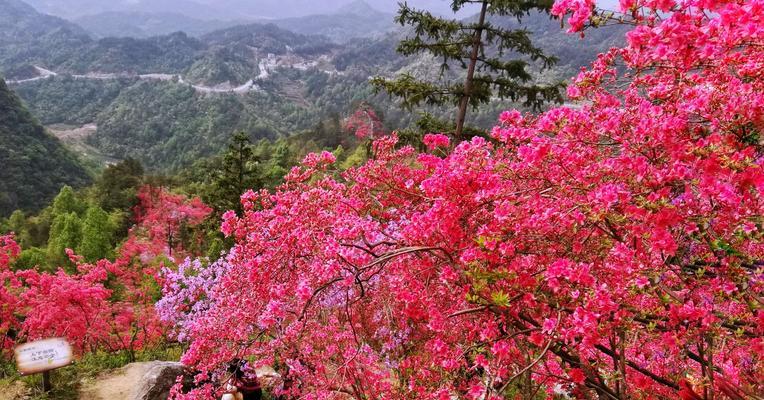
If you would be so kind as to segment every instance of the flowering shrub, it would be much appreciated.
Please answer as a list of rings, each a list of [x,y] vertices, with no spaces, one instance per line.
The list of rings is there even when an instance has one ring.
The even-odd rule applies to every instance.
[[[235,357],[248,357],[277,366],[286,379],[281,392],[301,398],[476,399],[533,398],[537,392],[579,398],[752,398],[764,391],[764,304],[762,192],[763,184],[761,133],[764,128],[764,1],[622,1],[635,26],[625,48],[609,51],[576,78],[568,94],[581,102],[581,108],[556,108],[537,116],[506,112],[488,140],[479,137],[457,145],[449,155],[418,154],[410,147],[397,148],[395,135],[374,142],[375,157],[363,166],[338,174],[329,158],[294,169],[276,192],[249,193],[242,197],[245,215],[226,214],[222,230],[237,240],[225,273],[205,285],[205,310],[182,320],[183,334],[191,343],[183,361],[208,374]],[[561,16],[572,8],[572,30],[580,30],[591,13],[591,1],[560,1],[553,11]],[[441,137],[427,137],[430,149],[448,144]],[[202,399],[214,392],[207,386],[190,395]],[[615,65],[626,64],[626,73],[619,73]]]
[[[172,193],[161,187],[144,186],[138,193],[139,204],[134,210],[136,222],[126,244],[123,245],[122,255],[126,256],[130,253],[141,256],[141,261],[145,264],[148,260],[158,256],[173,258],[179,256],[181,260],[186,255],[183,248],[182,234],[184,228],[200,224],[213,210],[198,198],[188,198],[182,195]]]
[[[227,273],[231,265],[223,258],[209,265],[205,266],[200,259],[192,260],[188,259],[176,269],[166,268],[160,272],[164,282],[162,299],[155,305],[160,319],[174,328],[173,334],[177,340],[182,342],[188,339],[188,332],[190,325],[202,317],[214,305],[213,298],[213,289],[215,282]]]
[[[128,350],[133,351],[158,342],[165,336],[166,327],[157,316],[154,304],[159,294],[156,274],[172,251],[183,252],[180,241],[174,242],[171,238],[178,235],[181,225],[192,227],[200,223],[211,210],[198,200],[172,194],[163,189],[144,187],[140,193],[141,204],[136,213],[137,223],[120,249],[116,261],[102,260],[90,265],[68,248],[67,253],[77,269],[77,274],[66,274],[62,268],[55,273],[41,273],[35,270],[11,271],[10,264],[18,256],[20,249],[11,236],[0,236],[0,349],[7,351],[19,341],[29,341],[49,337],[65,337],[79,353],[102,349],[110,351]]]
[[[0,237],[0,356],[6,355],[4,353],[12,347],[14,343],[14,333],[18,328],[18,321],[15,316],[19,303],[16,293],[17,282],[13,273],[10,269],[10,265],[18,256],[21,250],[15,241],[12,235],[4,235]]]

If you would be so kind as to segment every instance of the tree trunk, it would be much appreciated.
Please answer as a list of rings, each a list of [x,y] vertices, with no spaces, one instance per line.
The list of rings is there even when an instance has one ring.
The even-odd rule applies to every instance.
[[[473,46],[466,78],[464,84],[464,92],[460,101],[457,116],[457,123],[455,135],[457,139],[461,139],[463,134],[465,120],[471,94],[473,84],[473,80],[479,53],[482,41],[483,28],[487,12],[488,0],[483,0],[478,24],[474,34]]]

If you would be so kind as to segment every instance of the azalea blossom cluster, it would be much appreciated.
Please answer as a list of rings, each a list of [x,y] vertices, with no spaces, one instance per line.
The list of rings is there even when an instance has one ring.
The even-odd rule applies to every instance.
[[[171,248],[167,247],[168,237],[179,224],[196,225],[209,213],[211,209],[197,200],[171,194],[163,189],[146,187],[141,190],[140,203],[135,211],[137,223],[131,230],[115,261],[103,260],[90,264],[70,250],[66,250],[70,259],[77,267],[77,274],[68,274],[61,268],[55,273],[42,273],[36,270],[11,271],[11,265],[21,250],[11,236],[0,236],[0,334],[2,350],[10,350],[16,343],[51,337],[62,337],[67,339],[78,353],[100,350],[115,351],[124,350],[133,351],[158,342],[166,336],[166,326],[158,318],[153,304],[159,295],[157,282],[159,270],[170,257]],[[181,246],[175,245],[175,252],[183,254]]]
[[[362,103],[350,116],[343,121],[343,126],[345,130],[353,132],[358,139],[377,139],[385,134],[384,125],[379,117],[372,107],[366,103]]]
[[[163,268],[160,275],[163,282],[163,296],[156,305],[160,320],[170,325],[173,329],[172,334],[176,340],[183,342],[187,340],[190,326],[203,316],[213,304],[213,288],[218,279],[225,275],[231,267],[224,257],[208,265],[197,259],[188,259],[176,268]]]
[[[237,356],[276,366],[285,379],[280,394],[307,399],[477,399],[534,398],[538,395],[619,399],[662,398],[670,399],[750,398],[764,392],[764,279],[762,134],[764,130],[764,1],[631,0],[621,3],[636,27],[627,35],[627,46],[602,54],[590,68],[582,71],[567,91],[581,106],[556,108],[537,116],[505,111],[488,139],[479,137],[458,144],[448,153],[417,153],[412,147],[398,147],[395,134],[375,141],[370,162],[344,172],[335,171],[332,154],[313,155],[304,166],[293,169],[278,191],[247,192],[242,198],[244,215],[226,214],[222,230],[237,241],[234,251],[226,260],[227,272],[205,287],[206,311],[182,322],[190,347],[183,360],[207,375]],[[591,14],[592,2],[560,0],[553,11],[561,16],[571,10],[576,31]],[[445,136],[429,135],[425,143],[431,151],[451,144]],[[215,391],[207,386],[178,398],[204,398]]]

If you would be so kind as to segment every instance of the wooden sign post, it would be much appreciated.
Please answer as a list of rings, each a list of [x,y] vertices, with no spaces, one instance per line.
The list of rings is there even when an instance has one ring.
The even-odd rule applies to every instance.
[[[16,364],[21,375],[29,375],[37,373],[42,373],[43,389],[46,393],[51,390],[50,371],[59,368],[70,365],[73,361],[72,348],[65,339],[55,338],[53,339],[47,339],[23,344],[16,347],[15,354]]]

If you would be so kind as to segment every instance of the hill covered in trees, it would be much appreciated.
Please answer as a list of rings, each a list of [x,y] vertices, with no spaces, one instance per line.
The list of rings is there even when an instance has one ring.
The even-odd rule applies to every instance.
[[[49,135],[23,105],[19,99],[6,85],[4,81],[0,79],[0,159],[2,163],[0,170],[0,216],[6,216],[16,209],[35,210],[51,200],[63,185],[81,186],[89,181],[89,175],[74,155],[70,152],[55,138]]]
[[[387,130],[415,127],[419,110],[445,117],[454,111],[449,107],[425,107],[410,111],[401,108],[398,101],[375,91],[368,81],[372,75],[391,77],[404,73],[420,76],[439,77],[439,61],[427,56],[403,57],[395,52],[398,41],[410,34],[404,27],[372,37],[352,38],[362,26],[382,30],[391,21],[388,14],[374,11],[362,2],[330,15],[274,21],[270,24],[251,24],[231,27],[194,37],[181,33],[145,38],[112,38],[94,39],[84,34],[79,42],[70,39],[71,49],[58,51],[72,55],[62,60],[54,56],[0,58],[0,69],[17,82],[12,85],[44,124],[96,125],[96,132],[83,140],[105,154],[118,158],[133,157],[140,160],[150,171],[176,171],[203,157],[217,154],[234,131],[245,131],[255,139],[286,137],[308,130],[331,115],[347,116],[361,103],[368,103],[381,113]],[[555,21],[543,14],[531,13],[522,19],[522,24],[549,54],[560,56],[558,65],[544,72],[540,79],[551,82],[568,79],[601,52],[622,39],[622,27],[608,27],[589,33],[583,42],[566,34]],[[491,127],[498,113],[513,104],[496,101],[471,114],[467,123],[482,129]],[[465,72],[455,64],[441,79],[456,80]],[[27,6],[21,20],[43,20],[39,14]],[[42,79],[34,64],[55,71],[58,75]],[[518,28],[518,21],[508,17],[496,23]],[[364,22],[364,12],[378,19],[378,25]],[[309,35],[293,32],[285,27],[306,33],[322,32],[328,36]],[[343,19],[354,24],[352,29],[346,25],[334,23]],[[10,19],[2,24],[15,24]]]

